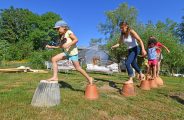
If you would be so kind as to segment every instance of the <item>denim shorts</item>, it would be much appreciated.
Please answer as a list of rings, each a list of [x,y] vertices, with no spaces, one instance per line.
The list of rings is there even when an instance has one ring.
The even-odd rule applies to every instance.
[[[64,52],[65,56],[68,60],[74,61],[78,61],[78,54],[74,55],[71,56]]]

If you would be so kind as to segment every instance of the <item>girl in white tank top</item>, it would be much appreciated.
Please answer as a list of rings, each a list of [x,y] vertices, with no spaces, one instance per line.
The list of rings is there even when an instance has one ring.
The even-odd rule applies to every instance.
[[[123,37],[122,42],[126,44],[128,49],[130,49],[134,47],[138,46],[137,40],[134,38],[129,34],[127,38]]]
[[[145,79],[144,78],[144,73],[143,75],[140,69],[137,64],[137,55],[139,54],[140,50],[139,46],[138,45],[137,40],[140,44],[142,49],[142,55],[144,56],[146,55],[146,51],[144,47],[144,45],[141,39],[137,33],[132,29],[131,30],[126,22],[121,22],[120,25],[121,32],[121,36],[119,40],[119,41],[120,42],[110,48],[112,49],[118,47],[121,43],[125,43],[127,45],[128,51],[128,56],[126,61],[125,64],[128,72],[129,78],[125,83],[125,84],[129,84],[133,83],[133,79],[134,75],[132,67],[136,70],[136,73],[137,71],[140,77],[138,78],[141,80]]]

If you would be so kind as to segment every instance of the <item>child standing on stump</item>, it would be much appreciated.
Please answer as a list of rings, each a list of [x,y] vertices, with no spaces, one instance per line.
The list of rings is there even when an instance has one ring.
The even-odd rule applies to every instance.
[[[69,28],[66,22],[62,20],[55,22],[55,26],[54,29],[59,33],[60,37],[60,45],[58,46],[54,46],[46,45],[47,48],[61,48],[65,51],[61,53],[56,55],[57,56],[52,57],[53,71],[53,76],[47,80],[50,81],[58,81],[58,67],[57,62],[60,60],[68,59],[71,60],[76,70],[78,71],[88,80],[89,84],[91,84],[92,86],[93,78],[88,75],[81,67],[78,60],[78,49],[76,45],[76,44],[78,41],[77,37],[74,34]]]
[[[143,80],[145,76],[142,73],[138,65],[137,64],[137,57],[140,51],[140,46],[139,48],[138,43],[140,44],[142,51],[142,55],[145,56],[146,54],[146,53],[143,42],[139,36],[134,30],[130,28],[127,22],[121,22],[119,28],[120,26],[121,31],[121,35],[119,39],[118,43],[112,46],[111,49],[113,49],[117,47],[120,47],[118,46],[122,43],[125,43],[127,46],[128,52],[128,56],[126,62],[125,61],[126,68],[128,72],[129,77],[128,81],[125,82],[125,84],[128,84],[133,83],[133,78],[134,76],[132,67],[134,68],[139,75],[139,79],[142,80]]]

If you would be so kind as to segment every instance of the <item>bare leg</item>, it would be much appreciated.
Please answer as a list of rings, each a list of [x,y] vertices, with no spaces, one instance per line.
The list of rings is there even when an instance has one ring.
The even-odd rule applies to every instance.
[[[53,76],[50,78],[46,80],[50,81],[58,81],[58,68],[57,61],[65,59],[65,54],[64,53],[60,53],[60,54],[55,55],[57,56],[52,57],[53,73]]]
[[[125,84],[129,84],[133,83],[133,77],[129,77],[129,80],[123,83]]]
[[[83,70],[80,65],[78,61],[72,61],[74,66],[77,71],[78,71],[88,80],[89,84],[91,84],[92,86],[93,82],[93,78],[89,76],[86,72],[86,71]]]
[[[150,70],[151,66],[148,66],[147,69],[147,75],[150,75],[151,71]]]
[[[156,78],[157,74],[156,76],[156,65],[154,65],[153,68],[153,78]]]
[[[159,77],[160,72],[160,68],[161,60],[158,60],[156,71],[156,76]]]

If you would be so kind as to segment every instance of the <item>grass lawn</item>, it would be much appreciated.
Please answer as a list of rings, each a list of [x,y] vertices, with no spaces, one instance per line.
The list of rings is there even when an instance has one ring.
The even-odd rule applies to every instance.
[[[136,91],[137,95],[133,97],[123,97],[119,92],[122,87],[122,83],[128,79],[126,73],[121,73],[110,75],[89,73],[95,78],[95,83],[97,86],[99,91],[100,97],[99,99],[94,101],[86,100],[84,97],[84,92],[86,84],[85,78],[75,71],[72,71],[66,74],[64,73],[59,73],[60,82],[61,86],[61,104],[57,106],[48,108],[44,108],[34,107],[30,105],[34,92],[40,80],[45,79],[51,77],[52,73],[46,74],[22,73],[0,73],[0,120],[184,120],[184,78],[164,77],[163,75],[162,77],[166,86],[148,91],[140,90],[136,85],[139,85],[139,81],[135,81],[135,86]],[[112,85],[116,85],[116,88],[111,87]]]

